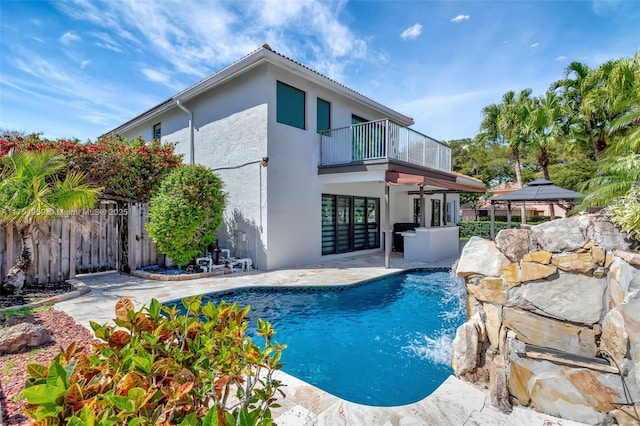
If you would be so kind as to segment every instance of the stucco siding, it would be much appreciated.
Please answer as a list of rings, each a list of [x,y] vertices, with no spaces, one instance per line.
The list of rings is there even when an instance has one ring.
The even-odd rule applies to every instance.
[[[270,160],[267,188],[269,236],[268,234],[267,268],[272,269],[320,261],[322,257],[321,252],[321,194],[327,190],[319,181],[318,168],[320,153],[320,137],[316,131],[317,97],[331,103],[330,119],[332,128],[350,126],[352,114],[371,120],[386,118],[378,112],[348,99],[337,93],[288,71],[270,65],[268,69],[269,109],[268,138],[268,153]],[[276,81],[280,81],[305,92],[305,130],[277,122],[276,111]],[[380,184],[380,189],[361,194],[355,193],[349,195],[372,195],[385,190]],[[371,191],[369,185],[362,185],[356,190]]]
[[[259,163],[238,167],[246,163],[260,160],[267,155],[267,124],[268,118],[266,74],[259,67],[183,104],[188,109],[193,113],[194,133],[194,161],[213,169],[228,168],[234,169],[216,171],[224,181],[224,189],[227,194],[227,205],[224,222],[218,232],[219,242],[222,247],[229,248],[235,257],[250,257],[258,268],[264,269],[266,265],[266,237],[267,233],[266,214],[267,209],[266,192],[268,168],[263,168]],[[163,142],[176,142],[175,153],[184,155],[183,162],[189,162],[189,114],[176,107],[129,130],[123,136],[128,138],[140,135],[151,140],[153,124],[161,122]]]

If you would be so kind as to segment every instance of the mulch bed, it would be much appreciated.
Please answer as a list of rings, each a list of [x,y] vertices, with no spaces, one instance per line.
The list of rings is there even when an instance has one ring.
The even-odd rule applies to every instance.
[[[29,322],[42,325],[52,333],[52,343],[20,353],[0,355],[0,404],[2,408],[2,419],[6,425],[31,425],[33,421],[22,414],[25,402],[16,397],[22,390],[27,377],[26,370],[27,364],[32,363],[48,365],[59,352],[61,348],[67,348],[72,342],[76,341],[80,351],[88,353],[91,344],[94,340],[93,334],[88,330],[75,322],[73,318],[66,314],[50,307],[40,308],[35,312],[19,316],[0,316],[0,328],[17,324],[23,322]],[[52,296],[74,290],[73,286],[65,282],[48,285],[25,286],[21,295],[17,296],[0,296],[0,308],[38,301]]]
[[[38,284],[29,284],[24,286],[20,294],[16,295],[12,295],[0,294],[0,308],[28,304],[26,303],[36,302],[60,294],[66,293],[74,290],[74,286],[66,281],[61,282]]]

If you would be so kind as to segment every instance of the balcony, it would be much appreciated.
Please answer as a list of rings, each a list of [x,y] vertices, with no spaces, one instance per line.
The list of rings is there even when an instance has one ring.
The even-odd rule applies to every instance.
[[[399,160],[414,165],[451,173],[451,151],[449,147],[429,137],[411,129],[400,125],[387,119],[383,119],[325,131],[321,133],[321,166],[342,165],[370,160],[387,159]]]

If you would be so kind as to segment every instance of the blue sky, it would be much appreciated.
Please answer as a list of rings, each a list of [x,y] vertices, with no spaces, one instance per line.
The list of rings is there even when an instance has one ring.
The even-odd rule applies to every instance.
[[[410,1],[252,1],[93,1],[79,0],[46,2],[1,0],[0,5],[0,125],[2,129],[42,132],[49,138],[74,137],[91,140],[266,43],[275,50],[301,62],[363,94],[416,119],[415,129],[441,140],[473,137],[478,131],[482,107],[498,101],[506,91],[531,88],[537,96],[562,77],[565,67],[573,60],[595,66],[610,59],[633,55],[640,47],[640,1]]]

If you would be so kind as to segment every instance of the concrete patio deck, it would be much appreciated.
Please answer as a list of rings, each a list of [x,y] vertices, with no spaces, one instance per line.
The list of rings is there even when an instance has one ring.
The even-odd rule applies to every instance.
[[[277,377],[287,385],[284,389],[286,397],[278,402],[283,406],[273,410],[274,422],[280,426],[337,425],[389,426],[394,425],[466,425],[576,426],[580,423],[541,414],[528,409],[516,408],[508,415],[500,412],[488,403],[488,393],[451,376],[433,393],[417,403],[398,407],[374,407],[355,404],[338,398],[283,372],[277,372]],[[406,261],[400,255],[392,254],[391,269],[384,269],[384,258],[382,252],[337,259],[301,267],[271,271],[258,271],[185,281],[153,281],[111,272],[79,276],[78,280],[91,287],[92,291],[84,296],[55,304],[56,309],[64,311],[85,327],[89,327],[89,320],[104,324],[113,318],[115,304],[121,297],[128,297],[139,307],[150,302],[152,298],[164,301],[221,290],[250,286],[315,286],[349,284],[412,268],[437,267],[452,267],[456,258],[430,263]]]

